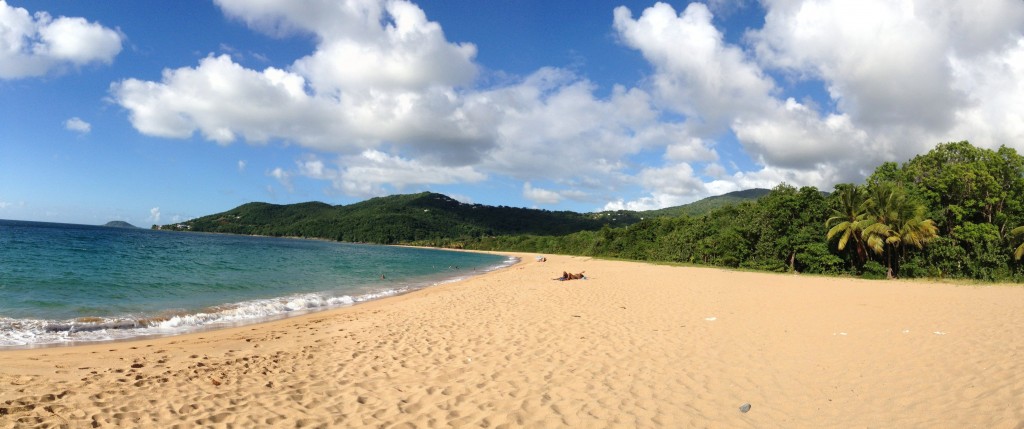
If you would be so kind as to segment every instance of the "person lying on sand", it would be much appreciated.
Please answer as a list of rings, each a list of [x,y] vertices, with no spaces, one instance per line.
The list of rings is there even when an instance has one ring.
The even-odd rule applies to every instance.
[[[563,271],[562,276],[553,280],[557,280],[564,281],[568,280],[587,279],[583,272],[577,273],[579,274],[574,274]]]

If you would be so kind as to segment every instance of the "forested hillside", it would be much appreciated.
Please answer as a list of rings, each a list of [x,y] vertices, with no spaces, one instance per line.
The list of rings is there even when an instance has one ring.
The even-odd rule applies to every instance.
[[[980,149],[967,142],[945,143],[902,164],[884,163],[862,184],[838,184],[828,193],[809,186],[797,189],[784,183],[771,190],[750,190],[700,201],[687,206],[644,212],[621,211],[586,214],[461,203],[443,195],[432,193],[380,197],[344,207],[315,202],[289,205],[250,203],[222,213],[162,228],[169,229],[275,236],[315,237],[341,241],[571,254],[822,274],[851,274],[872,277],[918,277],[1017,280],[1024,278],[1019,260],[1024,252],[1024,158],[1011,148]]]
[[[716,209],[741,203],[756,200],[770,193],[771,189],[755,188],[746,190],[730,192],[722,195],[709,197],[689,204],[678,206],[643,212],[644,217],[676,217],[685,215],[694,216],[704,215]]]
[[[393,244],[428,240],[443,241],[446,245],[457,239],[486,236],[530,234],[537,235],[562,235],[584,230],[596,230],[605,225],[624,226],[638,221],[639,217],[633,212],[610,214],[583,214],[566,211],[553,211],[462,203],[435,192],[375,198],[351,205],[337,206],[316,202],[287,205],[278,205],[263,203],[249,203],[225,212],[195,219],[184,223],[162,226],[166,229],[257,235],[320,238],[342,241]]]
[[[466,243],[465,247],[600,256],[770,270],[830,274],[850,273],[870,277],[922,277],[1020,281],[1023,276],[1019,260],[1024,252],[1024,158],[1007,146],[994,150],[976,148],[967,142],[945,143],[901,165],[889,162],[882,165],[862,184],[840,184],[827,196],[814,187],[794,188],[783,183],[758,200],[722,207],[702,216],[648,218],[627,227],[585,231],[558,237],[521,235],[485,238]]]
[[[708,198],[686,205],[645,212],[622,210],[582,214],[568,211],[554,211],[463,203],[441,194],[426,193],[380,197],[350,205],[334,206],[320,202],[279,205],[264,203],[249,203],[228,211],[176,224],[164,225],[159,229],[256,235],[319,238],[341,241],[394,244],[428,241],[443,246],[455,246],[464,241],[488,236],[529,234],[551,236],[598,229],[604,226],[625,227],[645,218],[707,212],[713,208],[753,200],[767,194],[769,190],[753,189]]]

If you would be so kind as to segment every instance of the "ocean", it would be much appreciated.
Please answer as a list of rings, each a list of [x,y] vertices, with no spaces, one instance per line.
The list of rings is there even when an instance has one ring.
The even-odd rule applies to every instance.
[[[341,243],[315,240],[160,231],[93,226],[0,220],[0,348],[69,344],[175,334],[210,328],[250,323],[354,304],[464,278],[515,263],[511,258],[495,255],[427,249]]]

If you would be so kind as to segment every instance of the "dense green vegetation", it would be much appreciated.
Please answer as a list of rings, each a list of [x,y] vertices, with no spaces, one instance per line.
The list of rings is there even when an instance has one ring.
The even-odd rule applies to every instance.
[[[844,258],[829,250],[824,222],[829,212],[827,200],[817,189],[806,187],[799,190],[787,185],[781,185],[760,200],[721,207],[704,216],[657,217],[645,219],[628,227],[618,228],[605,227],[597,231],[583,231],[563,236],[513,236],[487,237],[466,244],[470,249],[503,249],[532,252],[558,253],[750,268],[775,271],[794,270],[837,273],[844,270]]]
[[[342,241],[393,244],[430,240],[452,246],[460,239],[484,236],[529,234],[540,235],[563,235],[582,230],[596,230],[605,225],[624,226],[637,221],[639,217],[633,212],[582,214],[566,211],[552,211],[461,203],[444,195],[432,193],[419,193],[375,198],[348,206],[333,206],[318,202],[284,205],[261,203],[249,203],[225,212],[161,227],[165,229],[256,235],[320,238]]]
[[[644,217],[662,217],[667,216],[674,217],[686,215],[693,216],[698,216],[708,214],[716,209],[744,202],[756,200],[770,193],[771,189],[755,188],[746,190],[730,192],[722,195],[709,197],[689,204],[642,212]]]
[[[771,190],[751,190],[702,201],[688,206],[644,212],[620,211],[585,214],[460,203],[441,194],[426,193],[376,198],[345,207],[313,202],[284,206],[253,202],[232,210],[164,228],[184,230],[277,236],[314,237],[345,241],[583,255],[804,273],[861,275],[870,278],[913,277],[1021,281],[1024,275],[1019,261],[1024,254],[1024,158],[1011,148],[981,149],[964,142],[944,144],[903,164],[884,163],[862,184],[838,184],[828,194],[812,187],[795,188],[784,183]]]
[[[864,184],[839,184],[827,196],[812,187],[797,188],[782,184],[760,199],[718,208],[705,215],[649,218],[627,227],[585,231],[557,237],[530,235],[487,237],[467,243],[465,247],[583,255],[782,271],[828,274],[854,274],[872,278],[915,277],[1020,281],[1024,278],[1019,261],[1024,252],[1024,158],[1006,146],[994,151],[977,148],[967,142],[946,143],[901,165],[889,162],[879,166]]]

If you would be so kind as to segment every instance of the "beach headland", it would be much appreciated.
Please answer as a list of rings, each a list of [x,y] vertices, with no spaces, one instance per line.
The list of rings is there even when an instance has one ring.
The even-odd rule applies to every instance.
[[[964,286],[740,272],[708,268],[677,267],[548,255],[546,263],[521,253],[522,263],[477,277],[364,304],[255,325],[162,338],[40,349],[0,351],[0,428],[21,427],[531,427],[1021,427],[1024,416],[1024,288],[1013,286]],[[586,272],[587,280],[553,281],[563,272]]]

